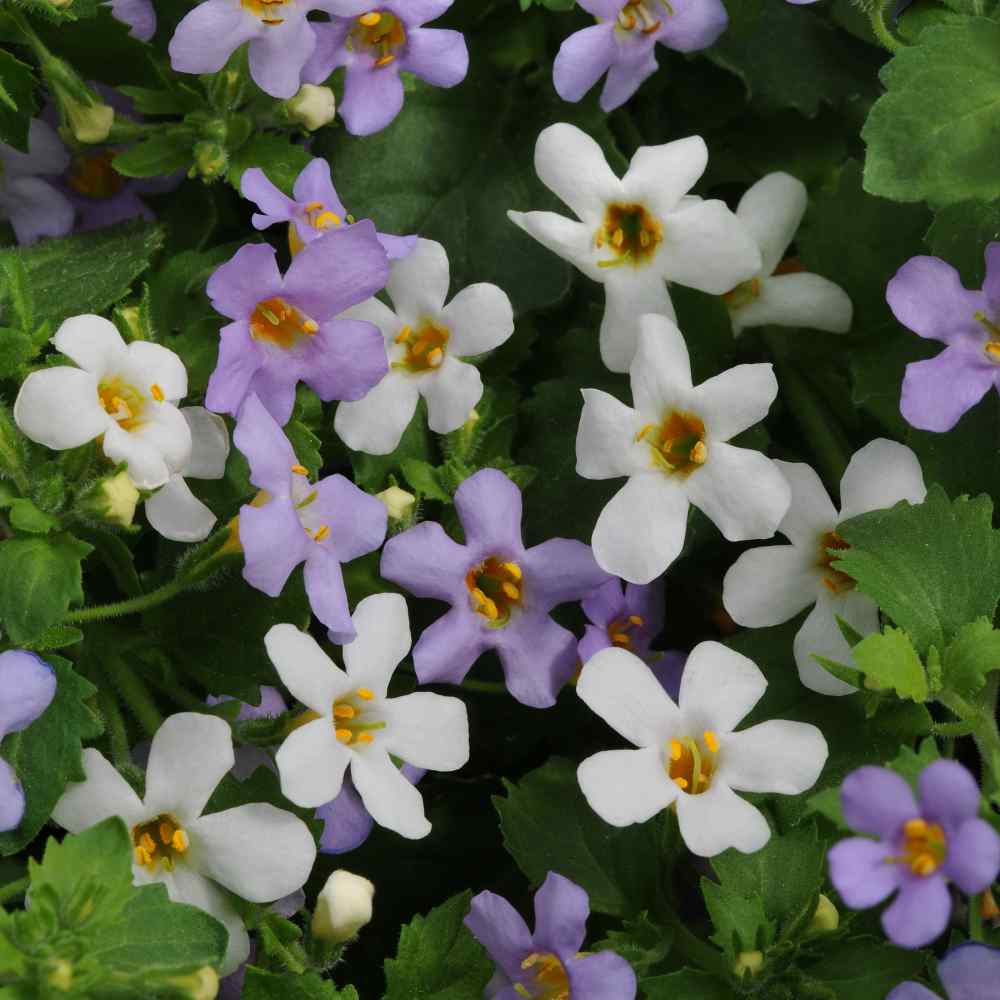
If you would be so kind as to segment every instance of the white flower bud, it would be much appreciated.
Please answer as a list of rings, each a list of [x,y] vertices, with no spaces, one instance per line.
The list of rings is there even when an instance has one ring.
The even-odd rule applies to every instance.
[[[107,139],[114,121],[114,109],[106,104],[96,102],[88,105],[64,95],[63,105],[68,117],[73,136],[81,143],[94,144],[102,143]]]
[[[403,520],[409,516],[415,503],[415,496],[397,486],[392,486],[375,495],[386,507],[390,520]]]
[[[127,471],[124,470],[101,481],[88,499],[91,512],[101,519],[111,524],[127,527],[132,524],[140,494]]]
[[[375,887],[369,880],[344,870],[337,870],[331,874],[318,898],[312,922],[312,932],[316,938],[333,943],[340,943],[351,939],[371,920],[373,899]]]
[[[191,1000],[215,1000],[219,991],[219,977],[215,970],[208,966],[204,966],[189,975],[174,977],[167,980],[168,984],[177,990],[182,991]]]
[[[817,907],[810,922],[809,930],[815,933],[825,933],[835,931],[839,926],[839,912],[831,900],[824,894],[820,894]]]
[[[762,952],[758,950],[740,952],[734,964],[733,970],[738,979],[747,976],[756,976],[763,966],[764,962],[764,957]]]
[[[334,93],[330,88],[308,84],[303,84],[297,94],[284,103],[290,118],[300,123],[309,131],[314,131],[328,124],[334,119],[336,111],[336,102]]]

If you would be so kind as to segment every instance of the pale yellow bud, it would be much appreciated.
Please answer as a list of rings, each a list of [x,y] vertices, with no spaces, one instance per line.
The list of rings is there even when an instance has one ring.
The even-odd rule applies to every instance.
[[[296,95],[284,103],[291,119],[300,123],[309,131],[314,131],[330,123],[334,119],[336,111],[336,98],[331,88],[304,83]]]
[[[398,521],[406,519],[411,513],[415,503],[415,496],[397,486],[392,486],[375,495],[387,508],[389,519]]]
[[[73,987],[73,968],[70,962],[64,959],[54,959],[51,964],[47,977],[47,984],[54,989],[64,992],[69,992]]]
[[[107,140],[114,121],[114,108],[99,102],[87,105],[64,95],[63,103],[73,135],[80,143],[97,144]]]
[[[167,983],[179,990],[184,991],[191,1000],[215,1000],[219,990],[219,976],[213,968],[206,966],[188,975],[175,977],[168,979]]]
[[[111,524],[127,527],[132,524],[140,494],[127,472],[124,470],[103,480],[92,495],[89,506],[92,512],[98,517]]]
[[[831,900],[824,894],[820,894],[818,904],[809,926],[810,932],[825,933],[835,931],[839,926],[839,912]]]
[[[312,922],[312,932],[316,938],[332,943],[340,943],[350,940],[371,920],[375,887],[369,880],[344,870],[337,870],[331,874],[318,898]]]
[[[733,971],[738,978],[746,975],[754,976],[762,969],[764,962],[764,955],[760,950],[740,952],[733,967]]]

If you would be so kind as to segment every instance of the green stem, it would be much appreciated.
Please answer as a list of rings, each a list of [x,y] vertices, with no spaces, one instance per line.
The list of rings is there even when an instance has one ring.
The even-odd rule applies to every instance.
[[[891,53],[896,54],[908,46],[894,35],[885,22],[885,11],[889,9],[889,5],[882,5],[874,8],[869,15],[872,29],[877,41]]]
[[[119,657],[111,656],[104,662],[103,667],[109,679],[115,686],[124,701],[141,726],[149,736],[154,735],[162,723],[163,718],[148,688],[142,678]]]
[[[997,726],[996,715],[996,703],[1000,674],[993,672],[989,677],[982,691],[973,702],[951,691],[941,691],[936,698],[966,724],[976,744],[982,762],[984,791],[988,796],[1000,789],[1000,731]]]
[[[308,962],[304,950],[299,946],[287,946],[282,942],[265,917],[259,925],[258,932],[261,936],[265,954],[276,956],[286,966],[287,970],[296,974],[301,974],[306,971]]]
[[[688,961],[711,973],[718,975],[728,975],[731,970],[727,966],[724,956],[716,949],[691,932],[672,908],[664,906],[660,912],[673,932],[673,947]]]
[[[969,935],[971,940],[980,942],[984,941],[982,908],[983,898],[983,894],[977,894],[969,899]]]
[[[481,693],[502,696],[507,694],[507,688],[503,683],[495,682],[481,681],[468,678],[461,682],[461,687],[464,689]]]
[[[0,905],[4,905],[12,900],[23,896],[28,888],[30,883],[30,879],[26,876],[0,887]]]
[[[141,596],[118,602],[84,608],[70,612],[63,621],[67,624],[75,624],[93,622],[143,612],[171,600],[190,586],[189,582],[179,579],[175,579],[155,590]]]
[[[126,725],[125,720],[117,700],[112,692],[105,687],[101,687],[98,696],[98,706],[105,721],[113,761],[117,769],[132,763]]]

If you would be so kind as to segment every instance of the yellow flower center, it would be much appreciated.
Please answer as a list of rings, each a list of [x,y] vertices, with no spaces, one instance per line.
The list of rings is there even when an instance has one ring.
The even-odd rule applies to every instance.
[[[388,65],[395,61],[398,51],[407,42],[403,23],[397,16],[386,11],[371,11],[358,17],[348,42],[349,48],[360,47],[370,50],[377,68]]]
[[[98,384],[98,401],[101,406],[119,425],[124,431],[131,432],[142,424],[142,415],[148,397],[133,385],[123,382],[120,376],[114,376]],[[160,402],[165,398],[162,389],[154,382],[149,388],[149,396]]]
[[[823,572],[823,583],[833,594],[840,594],[854,589],[856,582],[851,576],[833,567],[832,563],[837,559],[837,555],[831,555],[827,550],[845,551],[852,547],[835,530],[822,535],[820,543],[820,555],[818,563]]]
[[[286,350],[292,347],[304,336],[314,336],[320,328],[316,322],[303,316],[301,312],[278,296],[258,303],[250,319],[250,329],[253,337]]]
[[[621,617],[614,620],[607,626],[607,634],[610,641],[613,645],[631,651],[635,630],[644,626],[644,619],[637,615],[631,615],[627,617]]]
[[[607,206],[603,225],[595,233],[594,244],[597,249],[609,252],[612,256],[598,261],[598,266],[605,268],[629,264],[637,267],[652,260],[663,238],[663,226],[660,220],[650,213],[640,204],[622,204],[614,203]]]
[[[284,23],[285,19],[282,15],[286,6],[290,6],[293,0],[241,0],[242,6],[260,19],[265,25],[276,26]]]
[[[710,730],[705,730],[700,741],[691,737],[671,740],[668,749],[668,759],[666,767],[670,779],[686,794],[697,795],[707,791],[710,786],[712,776],[717,768],[717,756],[720,745],[716,733]]]
[[[705,463],[709,454],[705,440],[705,427],[703,421],[693,413],[673,410],[660,425],[648,424],[641,428],[634,438],[637,442],[644,441],[650,446],[654,464],[665,472],[685,477]]]
[[[332,211],[326,208],[322,201],[313,201],[305,205],[303,209],[305,221],[312,229],[323,232],[331,228],[339,227],[343,221],[341,217]],[[288,240],[290,250],[293,256],[302,250],[305,245],[298,233],[297,226],[294,221],[289,223]]]
[[[184,854],[189,848],[189,838],[182,826],[174,817],[168,814],[163,814],[148,822],[136,825],[132,830],[135,862],[152,873],[160,866],[168,872],[173,870],[176,859]]]
[[[450,329],[430,319],[426,319],[414,330],[409,325],[403,326],[395,338],[395,342],[405,346],[405,353],[402,360],[393,362],[393,367],[402,369],[410,373],[419,374],[437,369],[444,362],[446,350],[450,339]]]
[[[659,28],[662,22],[653,12],[658,14],[663,10],[669,16],[675,12],[667,0],[627,0],[617,18],[616,28],[626,33],[637,32],[644,34],[651,34]]]
[[[356,748],[373,743],[374,733],[386,727],[386,722],[374,720],[371,704],[375,697],[374,692],[364,687],[360,687],[338,699],[332,705],[332,716],[336,738],[341,744]],[[297,715],[287,728],[285,735],[321,717],[315,711],[307,710]]]
[[[296,478],[292,480],[292,496],[295,503],[295,509],[304,530],[317,542],[322,542],[330,536],[330,526],[308,509],[318,497],[318,490],[311,487],[307,468],[299,464],[291,465],[291,471]],[[257,497],[266,496],[265,503],[272,499],[262,490]],[[256,499],[253,505],[257,505]]]
[[[119,193],[123,188],[125,181],[112,165],[112,161],[116,153],[113,149],[100,152],[79,154],[75,157],[71,167],[66,176],[67,183],[78,193],[94,199],[108,199]]]
[[[907,865],[913,873],[919,876],[927,876],[936,872],[946,858],[947,852],[946,836],[940,826],[918,817],[907,821],[903,828],[903,854],[899,857],[888,857],[887,861]]]
[[[522,961],[521,966],[524,971],[533,971],[534,981],[529,987],[520,983],[515,985],[515,991],[522,996],[531,1000],[570,1000],[570,988],[567,973],[561,962],[553,953],[532,953]]]
[[[484,617],[492,626],[499,627],[506,625],[514,608],[521,605],[523,590],[523,575],[518,562],[504,561],[499,557],[491,556],[471,569],[466,576],[466,584],[474,611]]]
[[[1000,326],[994,322],[981,311],[977,311],[973,317],[983,326],[987,333],[988,337],[984,345],[984,351],[988,359],[995,363],[1000,363]]]

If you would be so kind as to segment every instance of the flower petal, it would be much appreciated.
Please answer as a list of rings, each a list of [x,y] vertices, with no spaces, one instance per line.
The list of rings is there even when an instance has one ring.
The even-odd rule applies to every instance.
[[[6,760],[0,759],[0,832],[7,832],[13,830],[21,824],[24,815],[26,803],[25,794],[14,770]]]
[[[463,34],[456,30],[415,28],[407,32],[407,44],[400,68],[413,73],[419,78],[434,86],[448,88],[452,87],[465,80],[469,65],[469,54]]]
[[[151,393],[151,387],[155,382],[167,401],[175,403],[188,394],[187,372],[183,362],[176,353],[161,345],[142,341],[135,341],[128,346],[122,374],[131,375],[137,387],[145,393]]]
[[[469,730],[466,706],[460,699],[422,691],[418,691],[404,696],[388,699],[381,704],[380,711],[388,726],[381,742],[389,753],[403,761],[423,769],[448,772],[457,770],[465,765],[469,758]]]
[[[58,351],[68,357],[80,368],[100,378],[105,374],[117,371],[125,362],[127,348],[117,328],[109,320],[96,315],[89,314],[71,317],[62,323],[51,342]]]
[[[473,409],[482,398],[483,384],[479,371],[474,365],[461,361],[447,354],[440,367],[432,373],[420,380],[417,387],[427,402],[429,428],[436,433],[443,434],[457,430],[468,420]]]
[[[405,599],[401,594],[383,593],[368,596],[358,603],[352,618],[357,634],[354,640],[344,645],[342,652],[346,670],[352,684],[369,688],[380,698],[384,697],[392,674],[411,649],[411,636],[408,611]]]
[[[229,438],[225,420],[201,406],[183,407],[180,412],[187,423],[191,434],[191,456],[184,470],[184,476],[200,479],[216,480],[223,478],[229,451]]]
[[[404,258],[393,262],[386,287],[397,314],[402,321],[411,325],[417,325],[424,316],[438,317],[442,311],[447,297],[450,280],[449,262],[445,249],[439,242],[420,238],[412,252]]]
[[[575,636],[544,613],[526,609],[504,628],[492,629],[483,624],[482,629],[486,643],[495,647],[499,654],[505,677],[506,686],[515,699],[531,707],[546,708],[554,705],[559,692],[572,677],[577,665]]]
[[[351,776],[367,810],[378,824],[409,839],[421,839],[431,831],[431,824],[426,820],[422,795],[400,772],[385,752],[370,749],[354,754],[351,766]]]
[[[777,396],[778,384],[771,363],[739,365],[722,372],[699,385],[694,391],[695,406],[711,440],[725,442],[764,419]]]
[[[471,933],[484,947],[501,970],[512,980],[519,980],[522,975],[521,963],[534,949],[533,937],[523,919],[505,898],[490,892],[481,892],[472,899],[469,913],[464,919],[464,923]]]
[[[644,418],[659,421],[670,408],[686,405],[693,389],[689,354],[683,335],[673,320],[663,316],[642,316],[639,322],[640,332],[636,355],[630,369],[630,379],[634,405]]]
[[[815,560],[811,560],[797,547],[790,545],[775,545],[753,548],[743,553],[726,573],[723,584],[723,603],[727,612],[738,624],[753,628],[770,627],[790,620],[816,599],[816,588],[819,584],[815,568]]]
[[[626,199],[648,205],[654,215],[662,219],[676,210],[685,196],[703,174],[708,164],[708,149],[703,137],[695,135],[660,145],[640,147],[634,154],[622,183]]]
[[[584,402],[576,438],[577,474],[584,478],[599,480],[631,475],[646,467],[647,459],[644,445],[635,439],[643,421],[639,413],[608,393],[597,389],[582,389]]]
[[[260,211],[252,216],[252,223],[256,229],[263,230],[277,222],[289,221],[294,217],[296,210],[296,203],[273,184],[261,168],[254,167],[244,171],[240,179],[240,189],[242,197],[256,204]],[[311,162],[327,162],[318,159]]]
[[[328,704],[324,714],[291,732],[282,743],[274,756],[280,777],[282,794],[296,805],[306,808],[317,808],[335,799],[340,794],[345,772],[352,759],[352,751],[338,741],[335,734],[335,726],[329,714],[332,705]]]
[[[553,83],[556,91],[563,100],[576,103],[590,90],[607,71],[617,56],[617,47],[614,34],[614,21],[593,25],[576,32],[564,40],[556,56],[553,67]]]
[[[827,743],[818,727],[809,724],[779,720],[770,720],[740,732],[726,735],[721,739],[719,778],[736,791],[774,793],[788,795],[799,795],[814,786],[829,756]]]
[[[111,816],[119,816],[129,827],[141,821],[146,814],[143,805],[131,787],[107,759],[96,749],[87,747],[83,749],[81,762],[85,778],[79,782],[70,782],[53,810],[52,820],[71,833],[79,833]]]
[[[700,857],[713,857],[731,847],[745,854],[756,853],[770,840],[771,831],[763,814],[720,781],[716,781],[704,792],[695,796],[681,792],[677,798],[677,812],[681,836],[689,850]]]
[[[757,297],[745,305],[729,310],[736,334],[747,328],[771,324],[786,327],[802,327],[834,333],[845,333],[850,329],[853,319],[853,305],[849,296],[838,284],[818,275],[804,272],[779,275],[761,279]]]
[[[841,801],[846,822],[852,829],[888,840],[895,838],[907,821],[921,815],[908,782],[890,769],[868,765],[854,770],[845,778],[841,788]]]
[[[853,909],[864,909],[877,905],[898,888],[900,880],[901,866],[886,863],[887,854],[891,854],[891,849],[881,842],[859,837],[843,839],[829,850],[828,859],[831,881],[846,904]]]
[[[905,982],[897,986],[887,995],[886,1000],[940,1000],[939,996],[924,986],[915,982]],[[812,2],[814,0],[788,0],[795,3]],[[978,993],[971,993],[968,1000],[974,1000]],[[963,996],[960,994],[952,994],[958,1000]]]
[[[944,868],[945,873],[965,893],[970,896],[983,892],[994,882],[1000,869],[1000,838],[989,823],[976,817],[962,824],[948,840],[948,853]],[[922,810],[929,819],[933,815],[926,806]]]
[[[300,88],[302,71],[316,47],[316,37],[311,25],[303,13],[287,18],[281,25],[268,25],[265,30],[251,39],[248,49],[250,76],[265,93],[282,100],[293,98]]]
[[[806,210],[808,199],[807,189],[801,181],[786,173],[778,171],[768,174],[749,188],[739,202],[736,213],[760,248],[762,257],[762,273],[766,276],[772,275],[795,236]]]
[[[145,512],[151,526],[163,537],[180,542],[198,542],[208,537],[217,520],[215,514],[193,494],[183,478],[175,474],[145,502]]]
[[[608,580],[608,575],[598,566],[589,545],[574,539],[553,538],[526,551],[523,558],[524,582],[524,599],[535,609],[546,612],[560,604],[583,599]]]
[[[840,484],[842,508],[839,519],[846,520],[860,514],[891,507],[903,499],[914,505],[922,503],[926,495],[926,488],[919,460],[910,447],[880,437],[861,448],[852,456]]]
[[[384,378],[360,400],[340,403],[336,409],[334,428],[341,440],[351,449],[373,455],[386,455],[395,450],[414,415],[419,397],[418,382],[414,377],[391,369]]]
[[[316,817],[324,823],[324,829],[320,841],[320,853],[335,854],[345,853],[363,844],[370,834],[375,823],[365,808],[351,781],[348,777],[344,782],[340,792],[335,799],[317,809]]]
[[[280,624],[272,627],[265,636],[265,645],[268,655],[284,685],[297,700],[320,715],[330,715],[334,701],[351,690],[351,680],[325,653],[313,637],[290,624]]]
[[[381,501],[362,490],[343,475],[337,474],[324,478],[315,484],[316,497],[306,509],[319,522],[331,528],[330,536],[321,546],[331,549],[337,560],[345,563],[374,551],[380,546],[385,537],[387,525],[387,510]]]
[[[612,270],[604,279],[606,297],[600,332],[600,347],[602,362],[613,372],[627,372],[633,363],[645,317],[654,315],[672,323],[675,318],[675,312],[665,281],[650,266],[640,269],[624,267]]]
[[[1000,978],[1000,949],[973,942],[969,942],[952,949],[937,966],[937,973],[948,994],[949,1000],[985,1000]]]
[[[273,497],[286,497],[290,495],[291,471],[297,460],[291,445],[284,433],[256,396],[250,396],[242,406],[233,437],[236,447],[248,460],[250,467],[250,480],[252,484],[266,491]]]
[[[950,759],[940,759],[925,767],[918,777],[918,793],[922,816],[930,821],[936,822],[948,829],[957,827],[978,815],[980,806],[980,793],[978,785],[972,775],[962,764]]]
[[[850,648],[835,618],[840,617],[863,636],[879,631],[878,608],[871,599],[856,590],[834,596],[821,587],[815,606],[796,635],[793,644],[793,652],[801,681],[808,688],[821,694],[844,695],[853,693],[856,688],[830,674],[814,659],[815,654],[843,664],[853,664]]]
[[[904,881],[895,900],[882,914],[881,922],[886,935],[893,943],[906,948],[920,948],[930,944],[946,930],[952,909],[952,900],[945,879],[937,876],[924,877],[914,876]]]
[[[494,349],[507,341],[514,331],[514,322],[512,306],[506,293],[494,284],[478,283],[469,286],[458,293],[440,313],[440,320],[450,331],[449,352],[458,356],[475,356]]]
[[[747,657],[717,642],[704,640],[692,649],[685,666],[680,689],[679,706],[687,724],[696,731],[709,729],[721,734],[731,733],[739,722],[750,712],[764,694],[768,683],[759,668]]]
[[[249,393],[254,378],[267,361],[262,346],[252,338],[247,320],[239,320],[225,326],[221,329],[217,365],[209,377],[205,399],[207,407],[218,412],[237,415]]]
[[[582,761],[577,773],[580,787],[590,806],[605,822],[617,827],[646,822],[680,797],[680,790],[668,777],[664,765],[662,749],[658,747],[647,747],[642,749],[603,751]]]
[[[437,522],[425,521],[387,540],[382,555],[380,573],[384,578],[405,588],[418,597],[428,597],[449,602],[467,604],[468,598],[464,578],[474,560],[465,547],[455,542]]]
[[[568,123],[556,123],[543,130],[538,138],[535,149],[535,168],[539,179],[585,223],[597,223],[603,216],[606,204],[622,196],[622,184],[608,165],[603,151],[597,142],[582,130]]]
[[[536,948],[560,957],[576,955],[582,948],[586,935],[586,923],[590,911],[588,895],[583,888],[556,872],[550,872],[534,896],[534,910],[535,918],[534,939]]]
[[[361,399],[383,379],[388,370],[384,340],[380,330],[373,324],[362,321],[340,318],[324,322],[316,336],[311,338],[300,358],[300,378],[324,401]]]
[[[585,275],[595,281],[604,283],[607,275],[598,266],[593,241],[594,231],[588,225],[551,212],[538,211],[520,212],[509,210],[507,214],[509,220],[553,253],[571,263]]]
[[[997,385],[998,373],[993,363],[988,361],[982,351],[972,352],[962,346],[950,346],[933,358],[910,363],[906,368],[902,385],[900,409],[905,420],[917,429],[939,432],[946,432],[952,429],[963,415],[980,401],[990,388]]]
[[[191,451],[191,432],[185,419],[174,404],[149,401],[145,404],[142,422],[128,433],[115,422],[105,431],[103,444],[104,454],[114,462],[127,462],[129,475],[139,489],[151,490],[163,485],[173,472],[185,468],[189,460]]]
[[[51,666],[35,653],[23,650],[8,650],[0,654],[0,737],[23,730],[45,712],[56,694],[57,683],[55,674]]]
[[[610,950],[604,950],[597,953],[569,959],[565,966],[571,990],[571,996],[580,1000],[603,1000],[608,997],[617,997],[626,1000],[637,996],[637,985],[636,974],[626,959]]]
[[[817,562],[822,554],[820,550],[823,535],[835,529],[839,516],[818,474],[807,464],[775,460],[774,462],[788,483],[791,491],[791,503],[777,530],[783,534],[808,557],[815,553]]]
[[[353,60],[347,64],[344,87],[344,97],[337,109],[349,133],[356,136],[367,136],[380,131],[390,124],[402,109],[404,101],[404,90],[398,66],[392,65],[375,68],[373,60]]]
[[[217,72],[223,67],[231,54],[245,42],[255,36],[261,27],[260,23],[250,10],[223,0],[208,0],[187,13],[176,28],[168,47],[172,67],[175,71],[196,74]]]
[[[87,372],[66,366],[40,370],[29,374],[23,383],[15,401],[13,413],[16,424],[29,439],[52,449],[61,450],[77,447],[103,434],[112,422],[100,405],[96,378]]]
[[[51,184],[36,177],[14,177],[8,179],[0,196],[0,212],[9,220],[19,246],[30,246],[43,237],[59,237],[67,235],[73,228],[75,213],[74,206],[66,196]]]
[[[497,469],[485,468],[465,479],[454,493],[454,505],[465,532],[468,549],[485,548],[498,551],[482,553],[508,555],[512,558],[519,558],[523,550],[521,535],[522,503],[521,491],[513,481]]]
[[[239,511],[239,537],[246,556],[243,577],[250,585],[272,597],[279,595],[293,570],[310,555],[315,544],[305,533],[291,500],[273,500],[260,508],[245,504]]]
[[[422,683],[445,682],[459,684],[488,645],[486,629],[476,620],[480,617],[472,612],[466,601],[444,615],[423,631],[413,649],[413,661],[418,680]]]
[[[927,256],[915,256],[902,265],[887,285],[886,300],[898,321],[919,336],[951,344],[970,339],[980,341],[984,332],[974,315],[987,306],[983,292],[965,290],[957,270],[953,266],[938,258]]]
[[[282,277],[278,269],[275,250],[269,244],[255,243],[242,246],[231,259],[217,268],[208,281],[206,290],[216,311],[233,320],[248,319],[258,303],[281,293],[283,286]]]

